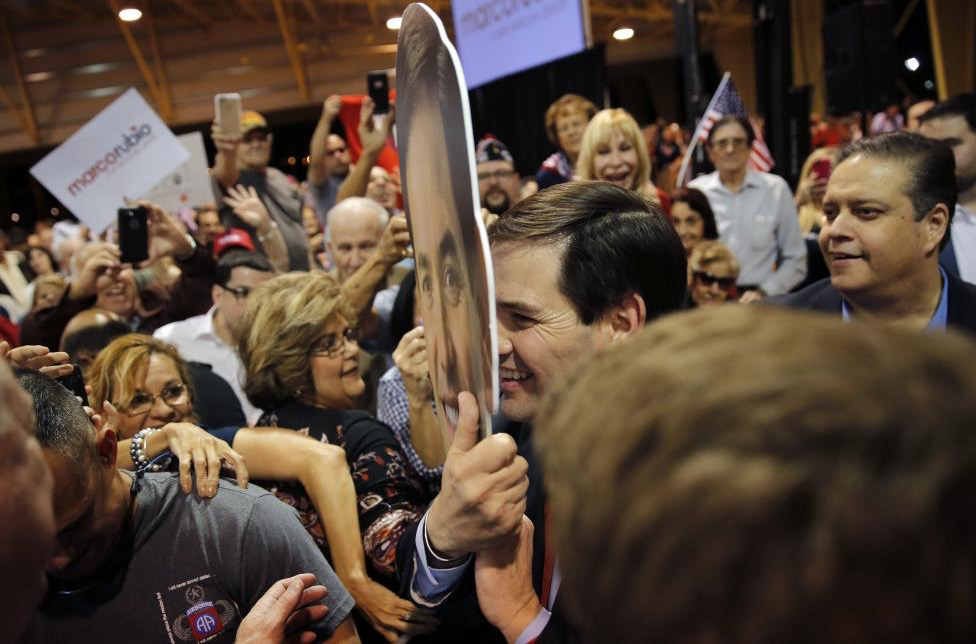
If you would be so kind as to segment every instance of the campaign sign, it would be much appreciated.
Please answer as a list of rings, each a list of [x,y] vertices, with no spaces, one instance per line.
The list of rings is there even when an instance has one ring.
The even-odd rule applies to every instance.
[[[187,207],[196,207],[217,201],[213,189],[213,184],[210,177],[203,137],[200,132],[193,132],[177,136],[176,138],[189,154],[189,159],[171,172],[141,197],[158,205],[171,213]]]
[[[468,391],[477,398],[480,408],[482,437],[490,433],[490,415],[496,410],[498,398],[498,361],[493,272],[486,231],[480,213],[480,200],[476,180],[471,119],[465,83],[458,58],[437,15],[425,4],[413,3],[404,11],[398,38],[397,69],[397,121],[402,191],[416,260],[419,303],[425,331],[429,366],[439,423],[446,439],[452,439],[458,420],[458,393]]]
[[[116,220],[116,209],[126,205],[126,199],[134,199],[143,194],[190,157],[189,153],[142,97],[136,89],[130,88],[59,146],[31,168],[30,173],[80,220],[98,234]]]

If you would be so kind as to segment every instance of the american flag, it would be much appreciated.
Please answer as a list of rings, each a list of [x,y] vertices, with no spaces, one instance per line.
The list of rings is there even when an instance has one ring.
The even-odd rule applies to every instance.
[[[728,115],[744,116],[748,117],[755,135],[749,160],[749,166],[758,171],[769,172],[774,166],[773,157],[765,143],[755,121],[750,117],[732,80],[730,74],[726,72],[720,83],[696,129],[693,142],[704,145],[711,129],[718,120]],[[683,185],[691,178],[687,172],[694,146],[689,146],[687,153],[679,174],[679,185]]]

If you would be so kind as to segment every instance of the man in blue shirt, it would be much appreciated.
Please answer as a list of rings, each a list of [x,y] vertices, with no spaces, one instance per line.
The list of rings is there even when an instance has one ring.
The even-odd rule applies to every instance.
[[[948,325],[976,334],[976,287],[946,274],[939,266],[939,251],[948,241],[948,231],[957,198],[953,154],[945,144],[910,133],[894,133],[853,143],[842,151],[824,197],[825,222],[818,238],[831,276],[800,291],[776,300],[789,307],[814,309],[841,315],[846,319],[854,319],[914,329],[943,329]]]

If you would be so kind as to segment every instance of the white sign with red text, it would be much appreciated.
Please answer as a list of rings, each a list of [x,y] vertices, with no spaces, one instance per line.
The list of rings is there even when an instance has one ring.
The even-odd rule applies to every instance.
[[[184,208],[200,206],[219,202],[213,190],[213,183],[210,177],[203,135],[199,132],[191,132],[177,136],[177,140],[182,144],[189,154],[188,160],[170,172],[157,184],[140,197],[158,205],[170,212],[177,212]]]
[[[130,200],[142,195],[190,157],[189,153],[147,103],[136,89],[130,88],[59,146],[31,168],[30,173],[80,220],[91,228],[93,232],[100,233],[116,220],[116,211]]]

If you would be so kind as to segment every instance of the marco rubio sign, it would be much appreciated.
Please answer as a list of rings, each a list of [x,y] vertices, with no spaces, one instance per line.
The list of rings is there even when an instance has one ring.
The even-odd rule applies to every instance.
[[[141,196],[189,158],[189,153],[147,103],[136,89],[130,88],[68,139],[31,168],[30,173],[80,220],[96,232],[101,232],[115,221],[117,209],[126,205],[126,200]]]

